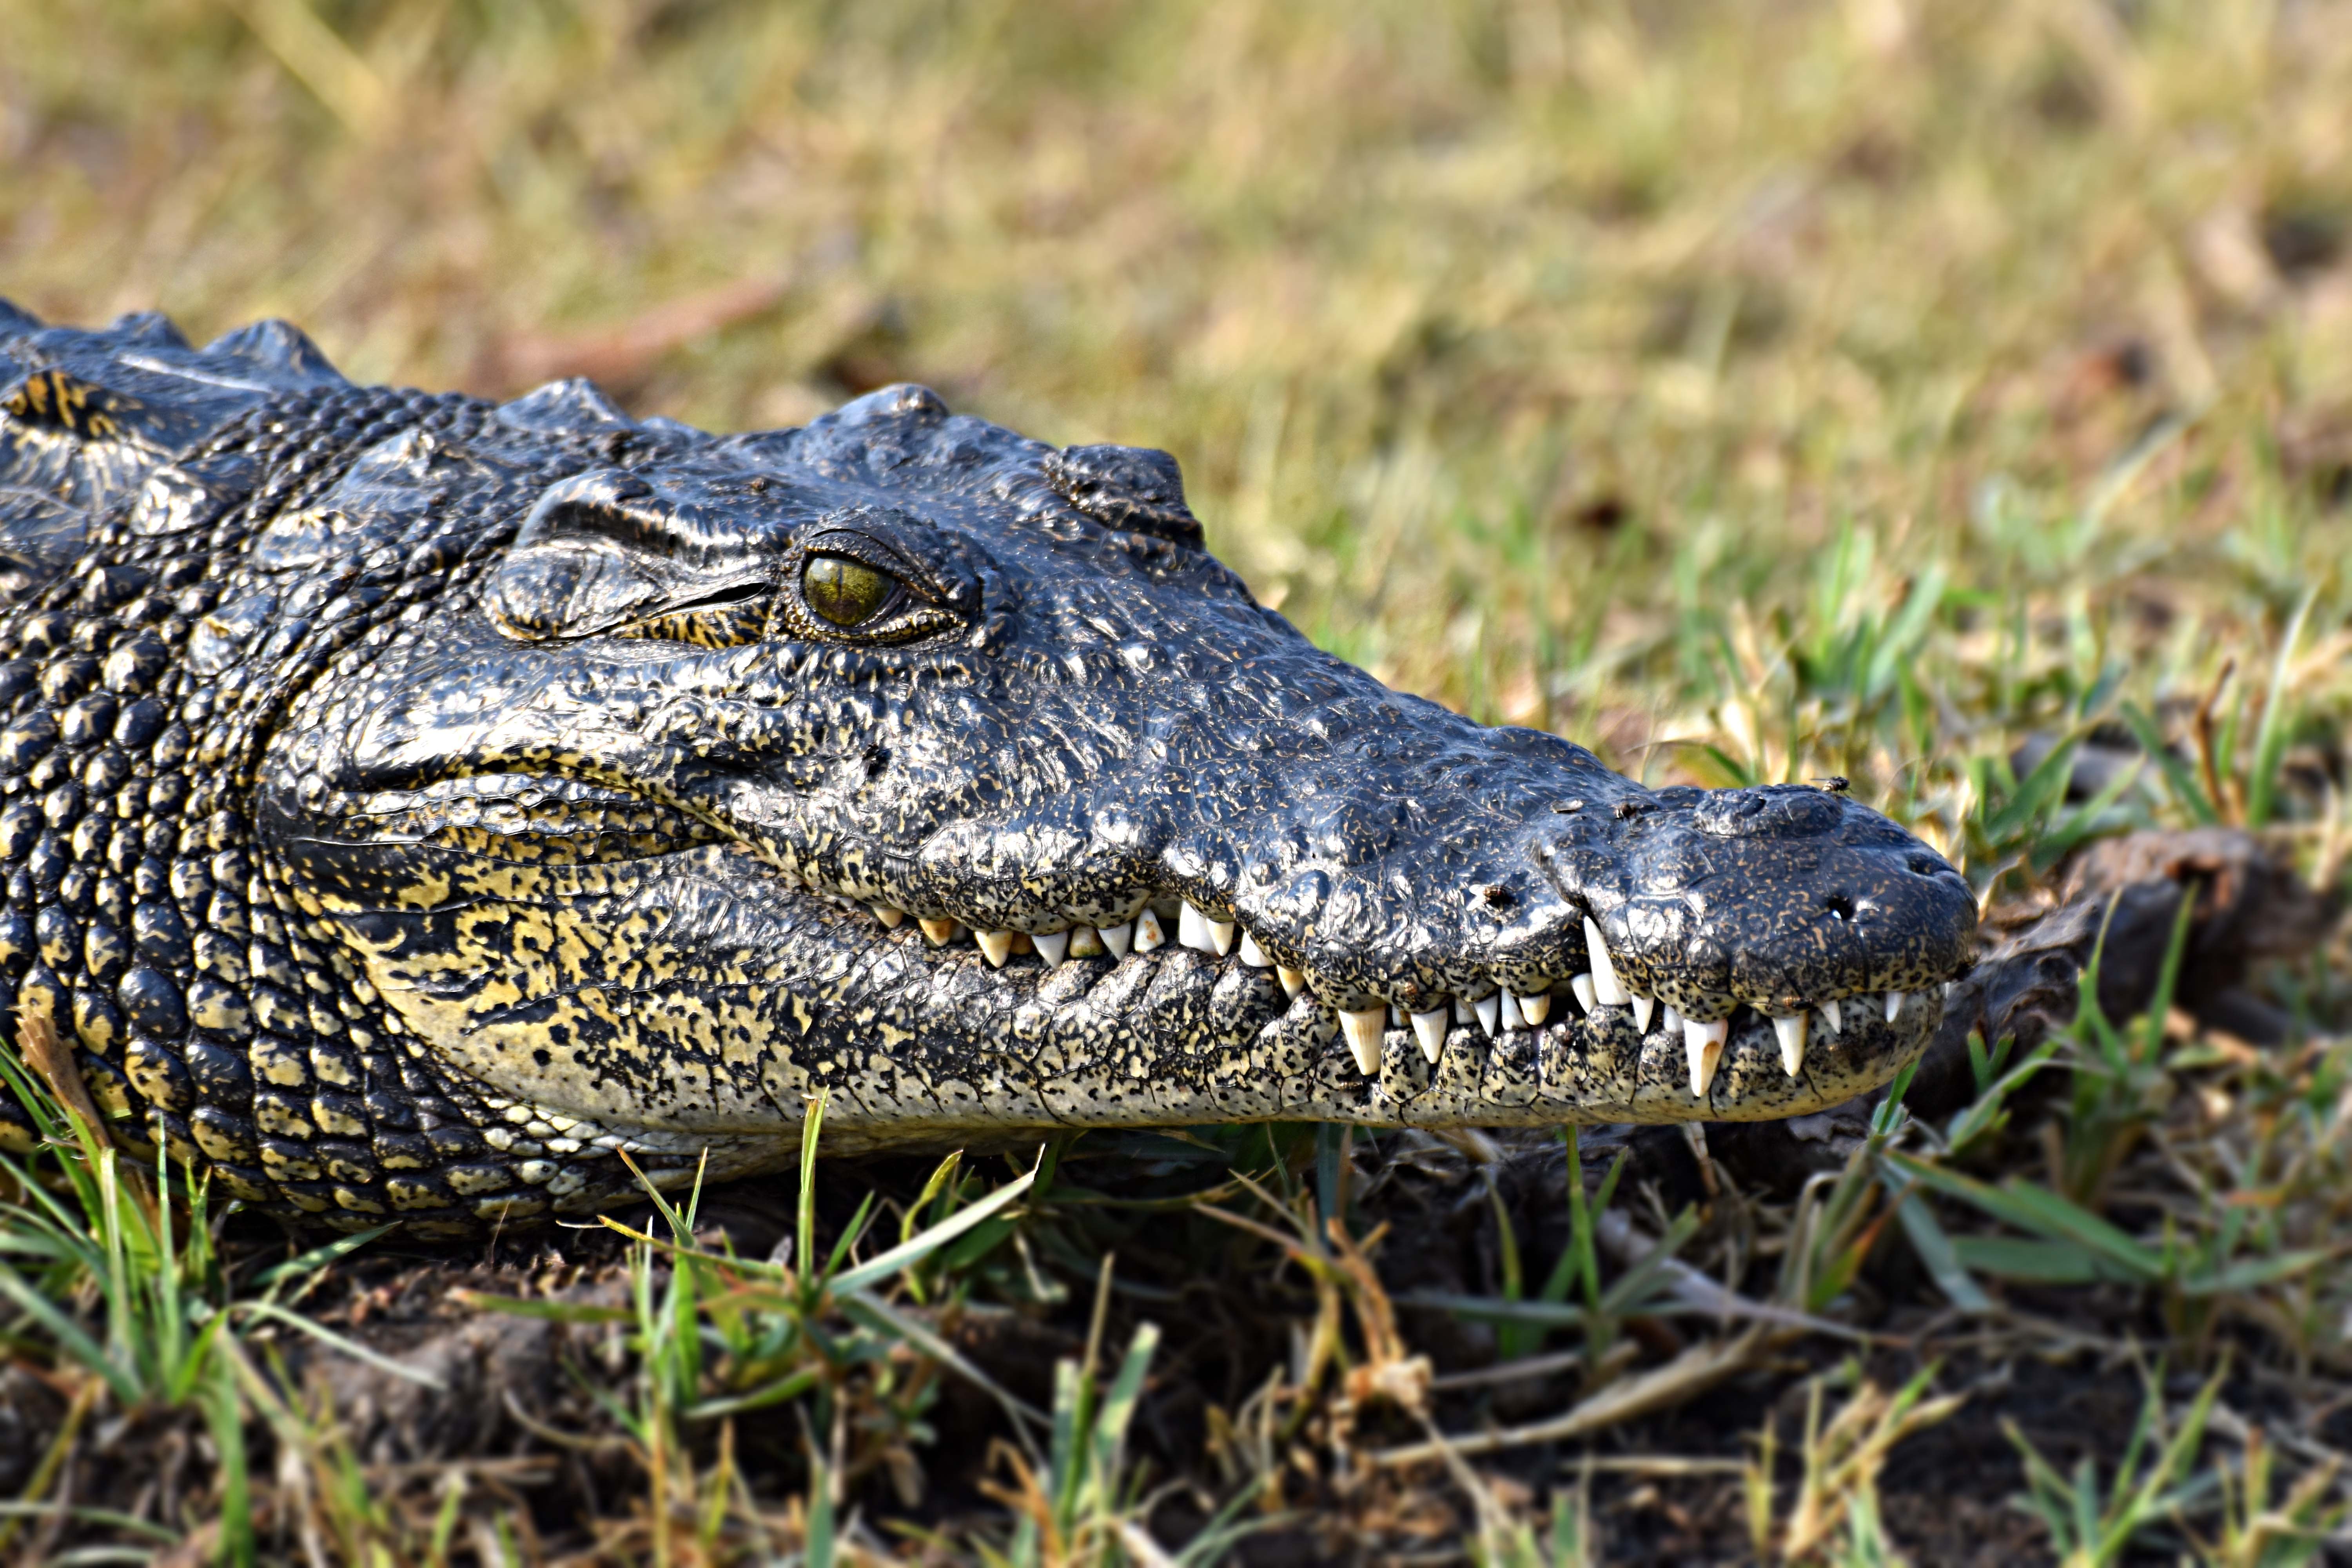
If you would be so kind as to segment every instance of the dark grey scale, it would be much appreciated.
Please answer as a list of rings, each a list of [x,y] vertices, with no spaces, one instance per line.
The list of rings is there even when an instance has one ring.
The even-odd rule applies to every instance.
[[[124,1070],[135,1090],[154,1107],[183,1115],[197,1107],[196,1088],[183,1059],[173,1045],[161,1042],[135,1028],[124,1050]]]
[[[122,931],[102,917],[90,920],[84,927],[81,971],[100,985],[110,986],[129,969],[131,960],[131,949]]]

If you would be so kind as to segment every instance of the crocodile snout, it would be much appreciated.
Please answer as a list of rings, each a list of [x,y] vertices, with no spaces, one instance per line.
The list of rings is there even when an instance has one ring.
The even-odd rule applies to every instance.
[[[1567,832],[1547,858],[1562,892],[1592,911],[1588,950],[1604,952],[1620,986],[1645,1016],[1652,999],[1664,1007],[1664,1028],[1682,1033],[1693,1093],[1706,1095],[1746,1013],[1769,1023],[1786,1072],[1797,1075],[1812,1039],[1843,1034],[1859,1016],[1895,1019],[1911,999],[1965,968],[1977,916],[1968,882],[1934,850],[1881,815],[1834,791],[1795,784],[1716,791],[1675,787],[1633,796],[1602,825],[1586,821]]]
[[[1692,811],[1692,825],[1699,833],[1727,838],[1802,839],[1824,837],[1833,832],[1844,818],[1838,797],[1802,786],[1782,785],[1727,790],[1706,795]]]

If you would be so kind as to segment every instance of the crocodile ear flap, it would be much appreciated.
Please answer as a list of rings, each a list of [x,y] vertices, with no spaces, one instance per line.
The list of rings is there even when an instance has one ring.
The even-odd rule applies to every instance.
[[[1186,504],[1180,468],[1175,457],[1162,450],[1105,445],[1067,447],[1045,458],[1043,469],[1051,487],[1079,511],[1109,528],[1155,536],[1191,548],[1203,548],[1203,530]]]

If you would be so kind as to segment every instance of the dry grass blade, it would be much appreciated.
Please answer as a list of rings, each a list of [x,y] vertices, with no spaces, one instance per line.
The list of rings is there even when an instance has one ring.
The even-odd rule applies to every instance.
[[[58,1035],[54,1020],[46,1013],[27,1010],[19,1016],[16,1037],[24,1061],[37,1072],[60,1104],[77,1118],[89,1135],[99,1146],[112,1147],[108,1123],[92,1099],[83,1075]]]
[[[1864,1378],[1824,1428],[1821,1422],[1823,1378],[1811,1380],[1800,1450],[1802,1470],[1794,1501],[1778,1533],[1778,1550],[1787,1561],[1802,1560],[1826,1545],[1859,1505],[1875,1510],[1876,1479],[1893,1448],[1907,1437],[1950,1416],[1965,1404],[1965,1396],[1922,1397],[1937,1369],[1931,1365],[1893,1394]],[[1768,1426],[1762,1455],[1749,1470],[1748,1488],[1759,1552],[1769,1539],[1773,1437]]]
[[[1459,1455],[1496,1452],[1536,1444],[1571,1440],[1684,1404],[1753,1366],[1767,1342],[1765,1330],[1751,1329],[1733,1337],[1693,1345],[1667,1363],[1622,1379],[1551,1419],[1488,1432],[1456,1434],[1428,1442],[1393,1447],[1367,1456],[1370,1463],[1388,1467],[1404,1466],[1443,1457],[1448,1448]]]

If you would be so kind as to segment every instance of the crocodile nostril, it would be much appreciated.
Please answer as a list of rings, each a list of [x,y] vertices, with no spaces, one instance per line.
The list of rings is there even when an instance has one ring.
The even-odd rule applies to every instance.
[[[1849,922],[1853,920],[1855,911],[1853,900],[1843,892],[1826,896],[1822,901],[1822,907],[1835,919],[1843,922]]]

